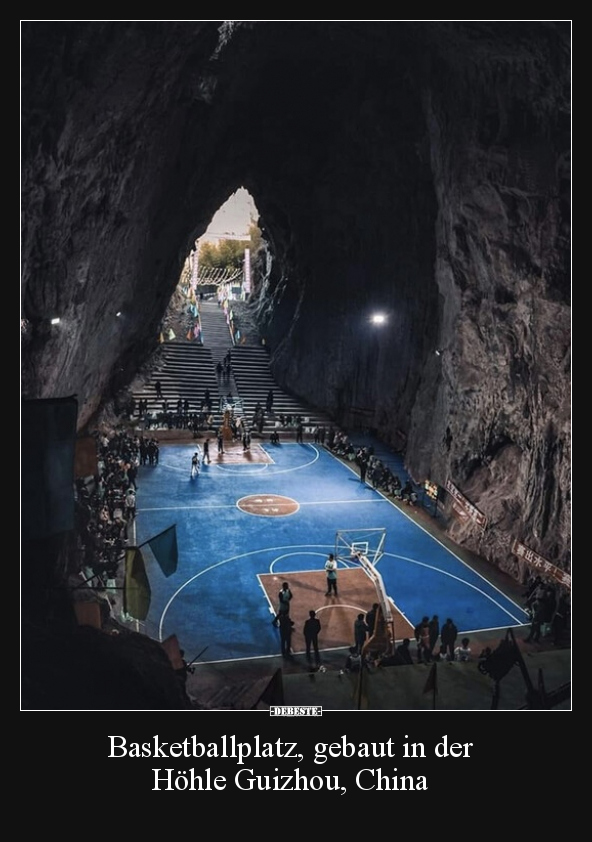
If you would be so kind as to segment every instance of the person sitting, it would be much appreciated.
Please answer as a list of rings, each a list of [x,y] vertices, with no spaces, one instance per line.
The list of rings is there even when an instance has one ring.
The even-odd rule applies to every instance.
[[[355,646],[349,647],[349,653],[346,659],[344,668],[346,672],[359,672],[361,668],[362,661],[362,657]]]
[[[392,477],[390,485],[390,495],[397,498],[401,498],[401,482],[397,474],[392,474]]]
[[[396,653],[400,660],[403,665],[408,665],[413,664],[412,656],[410,649],[410,639],[405,638],[402,642],[396,649]]]
[[[400,654],[396,649],[394,652],[385,652],[376,659],[374,663],[377,668],[392,666],[399,666],[404,664]]]
[[[402,490],[401,495],[402,500],[409,505],[415,505],[417,498],[417,494],[413,490],[410,480],[407,480]]]
[[[471,654],[471,650],[469,645],[470,639],[466,637],[461,640],[461,645],[455,649],[455,660],[465,662],[470,660]]]

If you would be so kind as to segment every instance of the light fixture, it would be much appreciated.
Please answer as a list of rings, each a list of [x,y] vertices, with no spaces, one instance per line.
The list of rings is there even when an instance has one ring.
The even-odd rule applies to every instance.
[[[386,323],[386,315],[378,312],[371,315],[370,319],[372,323],[378,325]]]
[[[60,323],[60,319],[59,317],[55,317],[50,320],[50,323],[53,325],[59,324]]]
[[[121,311],[119,311],[116,313],[116,317],[120,317],[122,315]]]

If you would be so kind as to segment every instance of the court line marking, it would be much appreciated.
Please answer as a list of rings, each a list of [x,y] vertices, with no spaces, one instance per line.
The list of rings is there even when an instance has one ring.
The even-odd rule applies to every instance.
[[[507,596],[504,592],[471,566],[424,527],[412,518],[378,489],[369,486],[369,488],[378,494],[397,511],[406,518],[415,526],[420,529],[456,559],[465,567],[470,570],[500,594],[511,604],[522,613],[526,613],[512,598]],[[328,448],[327,451],[331,457],[348,469],[357,477],[357,472],[347,464],[334,455]]]
[[[160,641],[162,641],[162,629],[165,617],[172,603],[181,591],[194,581],[206,573],[222,565],[247,557],[263,553],[261,552],[293,549],[294,545],[281,546],[255,550],[229,557],[213,564],[208,566],[191,577],[178,587],[166,603],[163,609],[160,620],[158,624],[158,632]],[[315,544],[311,545],[298,545],[305,547],[325,547],[329,545],[322,545]]]
[[[190,510],[197,509],[201,510],[212,509],[221,509],[226,508],[233,509],[237,508],[237,501],[233,503],[225,504],[208,504],[206,503],[193,506],[146,507],[138,508],[137,512],[173,511],[182,510]],[[301,502],[297,501],[299,506],[312,506],[321,505],[350,504],[354,505],[361,504],[390,502],[387,500],[332,500],[328,501],[317,501]],[[260,492],[260,496],[269,495],[269,492]],[[250,497],[256,495],[246,495]],[[284,495],[275,495],[279,497]]]
[[[271,461],[267,463],[245,463],[234,473],[241,473],[245,467],[253,468],[249,473],[258,473],[277,464],[266,448],[261,444],[257,443],[257,445]],[[165,461],[161,461],[156,465],[151,466],[147,465],[140,467],[161,467],[174,472],[182,473],[186,473],[186,468],[176,464],[169,464]],[[195,446],[199,445],[202,451],[203,457],[203,442],[197,441],[190,446],[186,443],[174,446],[180,449],[182,447],[184,450],[183,456],[187,455],[190,460],[190,454],[195,451]],[[207,464],[202,459],[200,462],[200,471],[208,467],[233,468],[230,464],[226,466],[220,463],[213,461],[211,456],[210,460]],[[166,446],[171,443],[165,443]],[[216,453],[214,458],[219,454]],[[230,450],[227,454],[230,455]]]
[[[404,556],[388,552],[384,552],[382,557],[387,556],[400,559],[413,564],[432,570],[437,573],[447,576],[476,591],[499,608],[502,612],[506,614],[518,624],[522,624],[522,621],[512,615],[509,610],[500,605],[494,598],[475,585],[453,574],[427,563],[423,562]],[[508,602],[513,605],[516,604],[508,598]]]
[[[386,502],[390,503],[399,513],[405,516],[408,520],[427,534],[429,538],[437,543],[453,557],[457,559],[463,566],[485,582],[488,586],[502,595],[509,603],[517,608],[522,612],[518,605],[509,597],[461,558],[426,529],[419,524],[397,506],[380,491],[369,486],[372,491]],[[177,589],[166,604],[162,614],[159,626],[159,634],[162,641],[162,629],[165,617],[172,603],[176,597],[185,587],[205,573],[221,565],[240,558],[244,558],[258,553],[272,551],[275,549],[288,549],[288,547],[259,549],[227,558],[220,561],[199,572],[188,580]],[[527,625],[513,616],[510,612],[490,597],[478,587],[456,576],[431,565],[391,553],[383,553],[395,558],[398,557],[411,563],[415,563],[433,570],[436,572],[443,573],[470,587],[480,593],[492,602],[504,613],[511,617],[519,625]],[[204,508],[233,508],[234,506],[225,505],[208,507],[201,506],[179,507],[164,507],[151,509],[149,508],[143,510],[145,511],[173,510],[183,508],[191,509]],[[327,450],[330,456],[350,470],[356,477],[357,475],[353,467],[340,460]],[[319,452],[311,445],[306,445],[314,450],[316,454],[315,462],[320,456]],[[355,501],[342,501],[350,503],[368,502],[370,501],[357,500]],[[333,546],[331,545],[296,545],[299,546]],[[400,614],[407,619],[405,614],[397,608]],[[280,472],[287,473],[295,469],[289,469]],[[376,499],[372,502],[381,502]],[[307,466],[298,466],[298,468]]]
[[[266,494],[252,494],[241,497],[237,500],[235,505],[238,510],[245,514],[258,517],[287,517],[298,513],[300,509],[300,505],[297,500],[286,496],[268,493]],[[272,501],[267,504],[267,507],[271,509],[275,506],[280,506],[288,500],[291,504],[295,504],[296,508],[291,511],[280,513],[280,512],[250,511],[241,507],[240,502],[253,498],[266,497],[264,496],[280,498],[282,500]],[[261,501],[262,506],[265,501]]]
[[[351,609],[356,611],[359,613],[364,613],[364,616],[367,612],[367,609],[357,606],[351,604],[343,603],[334,603],[332,604],[324,605],[316,609],[316,614],[327,609],[342,608]]]
[[[320,458],[320,454],[316,447],[307,443],[303,446],[309,447],[314,451],[315,455],[311,460],[300,465],[294,466],[288,468],[276,470],[271,473],[271,476],[277,476],[278,474],[291,473],[311,466]],[[218,464],[217,467],[221,468],[224,473],[242,473],[241,470],[233,470],[230,466],[226,467]],[[257,470],[249,471],[250,474],[257,473]],[[268,453],[267,448],[262,446],[266,453]]]
[[[272,467],[275,463],[272,464],[268,463],[263,464],[259,463],[246,464],[239,470],[234,471],[234,473],[245,473],[243,468],[252,468],[248,473],[253,474],[258,473],[265,469]],[[186,473],[187,469],[183,467],[164,462],[152,467],[161,467],[173,472],[180,473]],[[218,468],[225,467],[212,462],[205,464],[201,461],[200,466],[200,473],[203,469],[207,474],[209,468]],[[226,474],[233,471],[227,470]],[[227,467],[230,469],[230,465]]]
[[[277,561],[295,555],[316,555],[324,557],[328,553],[318,552],[305,552],[296,551],[284,554],[275,558],[270,564],[269,574],[274,574],[273,566]],[[298,575],[301,573],[319,572],[323,573],[325,568],[320,568],[317,570],[309,570],[291,571],[289,575]],[[344,568],[348,569],[346,565],[342,564]],[[259,575],[268,575],[266,574],[256,574]],[[306,547],[311,545],[302,545]],[[312,545],[315,546],[322,546],[320,545]]]
[[[160,642],[163,638],[163,627],[166,615],[171,605],[181,591],[201,576],[222,565],[244,558],[266,552],[274,552],[278,550],[290,550],[292,551],[274,560],[272,564],[280,558],[298,554],[308,554],[294,549],[294,546],[315,548],[333,546],[314,544],[312,545],[289,545],[259,549],[229,557],[206,567],[187,580],[174,592],[165,605],[158,626],[158,631]],[[428,568],[454,579],[478,592],[515,621],[517,625],[526,625],[516,618],[506,609],[478,587],[452,574],[428,564],[407,557],[385,552],[383,555],[399,559]],[[304,573],[312,572],[309,570],[304,571],[291,571],[290,575],[296,575],[300,572]],[[406,615],[397,607],[397,611],[406,619]],[[268,603],[271,607],[270,601],[265,593]],[[391,597],[387,594],[388,598],[395,604]],[[308,553],[312,555],[324,553]],[[261,574],[255,574],[258,579]],[[507,600],[513,604],[512,600]]]

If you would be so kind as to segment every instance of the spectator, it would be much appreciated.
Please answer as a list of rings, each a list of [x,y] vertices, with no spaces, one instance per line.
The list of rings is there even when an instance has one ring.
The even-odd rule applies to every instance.
[[[429,616],[424,616],[419,624],[415,627],[414,632],[417,643],[417,663],[429,663],[431,659],[429,644]]]
[[[377,616],[377,612],[380,607],[378,603],[374,603],[371,608],[367,613],[365,619],[366,624],[368,628],[369,637],[372,637],[374,630]]]
[[[438,615],[434,614],[432,618],[429,623],[429,644],[430,656],[432,655],[440,634],[439,620]]]
[[[456,647],[454,654],[455,656],[455,660],[465,662],[470,660],[471,655],[470,642],[468,637],[463,638],[459,647]]]
[[[347,672],[360,672],[362,661],[361,655],[360,654],[355,646],[349,647],[349,653],[347,657],[345,662],[344,669]]]
[[[281,612],[278,617],[278,621],[280,633],[281,651],[282,657],[287,658],[291,658],[291,640],[293,631],[294,623],[287,612]]]
[[[450,617],[447,619],[441,631],[441,642],[442,646],[441,651],[441,655],[446,655],[447,660],[454,660],[455,643],[457,638],[458,632],[457,628]]]
[[[361,654],[368,634],[368,627],[365,621],[364,613],[359,613],[354,623],[354,640],[357,651]]]
[[[404,665],[409,665],[413,663],[410,648],[410,639],[406,638],[397,647],[396,652],[399,657],[401,661]]]
[[[531,623],[529,635],[526,639],[526,642],[533,642],[538,643],[541,635],[541,630],[544,614],[544,605],[541,599],[535,599],[530,608],[531,614]]]
[[[311,662],[311,646],[315,654],[315,659],[317,666],[320,664],[320,658],[318,644],[318,636],[321,630],[321,624],[316,616],[316,612],[313,610],[309,610],[309,617],[304,624],[303,630],[306,646],[306,656],[308,661]]]

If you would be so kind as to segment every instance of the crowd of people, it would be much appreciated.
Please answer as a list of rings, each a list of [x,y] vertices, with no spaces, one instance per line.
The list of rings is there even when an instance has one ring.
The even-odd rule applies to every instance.
[[[109,435],[96,431],[94,435],[97,457],[97,473],[89,478],[78,477],[75,482],[75,528],[82,570],[86,575],[87,580],[94,580],[105,585],[116,578],[131,536],[131,528],[136,515],[136,499],[138,467],[142,465],[158,466],[159,448],[158,439],[121,432],[114,432]]]
[[[554,645],[560,645],[569,627],[571,606],[568,592],[562,589],[558,589],[556,585],[550,582],[545,582],[540,575],[530,576],[523,594],[524,607],[531,619],[530,631],[526,641],[538,643],[542,636],[550,636]]]
[[[397,474],[376,455],[372,446],[356,446],[345,431],[337,430],[331,426],[326,435],[326,447],[338,457],[356,464],[360,472],[360,480],[364,483],[368,482],[375,489],[382,491],[389,496],[414,507],[418,501],[418,494],[409,477],[403,484]],[[325,443],[325,436],[324,431],[319,441]]]
[[[157,380],[154,385],[157,402],[156,407],[149,408],[149,402],[147,398],[142,398],[136,403],[132,400],[128,409],[129,417],[140,422],[144,430],[157,429],[175,429],[192,430],[195,437],[200,430],[213,430],[214,420],[210,391],[206,389],[203,398],[197,407],[192,405],[189,399],[180,398],[176,401],[170,401],[163,396],[160,381]]]
[[[229,349],[223,359],[224,360],[219,360],[216,365],[216,372],[219,384],[221,385],[229,383],[232,375],[231,351]]]

